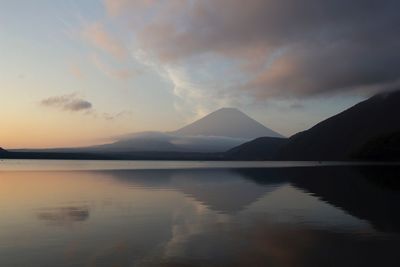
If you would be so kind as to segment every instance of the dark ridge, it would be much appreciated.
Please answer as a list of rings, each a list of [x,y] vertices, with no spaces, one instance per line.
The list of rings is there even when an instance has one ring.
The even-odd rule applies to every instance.
[[[371,139],[362,146],[359,150],[354,152],[353,157],[368,160],[400,160],[400,132],[394,132],[396,133],[383,134]]]
[[[251,141],[238,146],[226,152],[225,155],[226,159],[235,160],[271,160],[275,159],[279,150],[288,142],[287,138],[266,137],[262,137]]]
[[[369,141],[382,135],[398,132],[400,131],[400,97],[400,91],[393,91],[376,95],[342,112],[319,123],[310,129],[296,134],[289,138],[288,143],[280,151],[277,159],[284,160],[351,160],[356,159],[360,156],[356,152],[361,150]]]

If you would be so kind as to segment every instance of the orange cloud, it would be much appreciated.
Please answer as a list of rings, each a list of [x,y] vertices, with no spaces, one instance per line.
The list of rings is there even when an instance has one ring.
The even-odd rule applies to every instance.
[[[139,74],[140,71],[128,68],[116,68],[106,63],[96,54],[92,54],[91,59],[94,65],[104,74],[111,78],[122,80],[126,80],[134,77]]]
[[[125,58],[129,54],[125,46],[115,38],[108,33],[103,24],[99,23],[93,23],[84,28],[83,35],[92,45],[110,54],[116,58],[120,60]]]
[[[72,65],[71,65],[69,69],[71,74],[76,78],[79,79],[83,79],[85,75],[83,73],[81,69],[78,65],[74,64]]]

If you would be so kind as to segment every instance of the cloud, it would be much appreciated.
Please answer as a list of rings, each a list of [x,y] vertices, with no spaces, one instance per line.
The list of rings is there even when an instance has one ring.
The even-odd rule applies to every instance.
[[[42,106],[58,108],[63,110],[76,112],[81,111],[88,110],[92,109],[92,103],[86,100],[77,97],[76,94],[67,94],[69,95],[64,95],[60,96],[50,97],[42,100],[40,103]]]
[[[93,64],[97,67],[97,69],[107,76],[114,79],[121,80],[127,80],[132,78],[135,77],[140,74],[140,71],[126,67],[115,67],[109,64],[108,64],[103,60],[101,58],[98,54],[94,53],[91,56],[91,60]]]
[[[108,77],[120,80],[127,80],[140,74],[140,72],[130,65],[130,58],[129,51],[127,48],[128,44],[125,44],[123,40],[116,37],[109,32],[103,23],[99,22],[94,23],[88,23],[83,27],[82,34],[84,40],[88,42],[93,50],[90,57],[91,62],[93,63],[95,67]],[[76,68],[71,70],[76,77],[78,73]],[[100,53],[101,50],[104,53]]]
[[[85,76],[82,71],[80,67],[76,64],[72,64],[69,69],[71,74],[77,79],[83,79]]]
[[[303,0],[248,0],[244,5],[242,0],[147,1],[129,1],[115,0],[106,2],[107,11],[115,16],[142,17],[142,27],[131,28],[131,33],[135,32],[138,46],[165,64],[176,64],[208,55],[222,56],[226,61],[237,63],[237,69],[231,75],[246,74],[246,78],[231,90],[239,90],[261,99],[279,96],[307,96],[328,93],[348,92],[356,89],[367,90],[378,88],[398,86],[400,79],[400,39],[398,32],[400,25],[400,17],[398,13],[400,2],[395,0],[357,0],[353,1],[337,0]],[[215,80],[228,78],[215,75]]]
[[[102,116],[105,120],[109,121],[113,121],[124,117],[132,115],[132,112],[128,110],[124,110],[113,114],[109,113],[103,113]]]
[[[86,26],[83,31],[83,37],[87,40],[93,45],[101,50],[110,54],[115,58],[120,60],[125,58],[127,55],[127,50],[124,46],[122,42],[115,37],[110,34],[106,29],[103,24],[96,22],[98,23],[93,23]]]

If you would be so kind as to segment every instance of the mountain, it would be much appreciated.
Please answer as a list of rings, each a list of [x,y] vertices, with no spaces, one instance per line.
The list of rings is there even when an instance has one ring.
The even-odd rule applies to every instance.
[[[276,157],[279,150],[288,142],[288,138],[266,137],[261,137],[256,139],[238,146],[227,151],[224,155],[226,159],[235,160],[272,160]]]
[[[376,136],[378,137],[373,138],[363,145],[358,151],[354,153],[354,156],[361,159],[372,160],[400,160],[400,132],[396,132],[394,133],[387,134]]]
[[[170,136],[160,132],[143,132],[139,133],[136,133],[123,138],[113,143],[86,148],[87,150],[98,151],[123,152],[128,151],[177,151],[181,150],[170,141]]]
[[[183,136],[221,136],[235,138],[252,139],[265,136],[272,137],[283,137],[282,135],[268,128],[256,121],[237,109],[233,108],[222,108],[190,124],[171,133],[171,134]]]
[[[248,139],[226,137],[222,136],[180,136],[169,133],[155,132],[144,132],[142,133],[137,133],[129,135],[113,143],[94,147],[96,150],[111,151],[164,151],[187,152],[222,152],[248,141]]]
[[[310,129],[291,136],[288,142],[280,151],[277,159],[290,160],[344,160],[355,159],[360,156],[360,150],[364,149],[367,143],[381,136],[393,133],[400,132],[400,91],[389,92],[378,94],[330,118],[319,123]]]
[[[164,133],[160,132],[145,132],[132,134],[120,139],[113,143],[87,148],[84,150],[110,152],[157,151],[180,152],[198,152],[205,153],[224,152],[232,148],[258,137],[265,136],[271,136],[276,137],[281,135],[267,128],[237,109],[231,108],[222,108],[176,131]]]
[[[136,158],[139,152],[163,152],[196,153],[210,153],[223,152],[249,141],[254,138],[265,136],[281,136],[281,135],[267,128],[249,117],[239,110],[231,108],[223,108],[212,113],[199,120],[176,131],[172,132],[143,132],[126,135],[111,143],[87,147],[69,148],[41,149],[32,149],[14,150],[14,152],[19,152],[28,153],[32,152],[37,153],[93,153],[97,154],[106,153],[124,153],[124,157],[129,153],[134,153]],[[204,157],[204,155],[199,156]]]
[[[400,115],[400,91],[394,91],[378,94],[342,112],[319,123],[310,129],[296,134],[288,139],[264,138],[259,138],[243,144],[228,151],[224,156],[228,159],[259,160],[352,160],[357,159],[380,160],[400,159]]]

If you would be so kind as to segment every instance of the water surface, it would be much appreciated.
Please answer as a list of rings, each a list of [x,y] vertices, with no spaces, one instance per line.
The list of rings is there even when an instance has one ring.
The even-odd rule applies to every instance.
[[[71,168],[54,167],[54,163],[43,162],[44,166],[34,168],[26,166],[20,161],[6,163],[22,168],[6,168],[3,160],[0,169],[0,266],[10,267],[41,266],[263,266],[399,266],[398,253],[400,246],[400,168],[396,166],[325,166],[302,165],[276,166],[272,168],[250,167],[234,168],[234,163],[229,167],[208,168],[203,162],[189,168],[189,163],[163,163],[152,168],[149,162],[147,168],[91,168],[87,167],[88,162],[74,162]],[[86,168],[75,168],[80,164]]]

